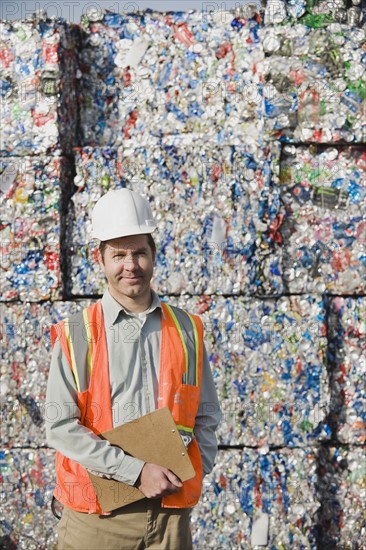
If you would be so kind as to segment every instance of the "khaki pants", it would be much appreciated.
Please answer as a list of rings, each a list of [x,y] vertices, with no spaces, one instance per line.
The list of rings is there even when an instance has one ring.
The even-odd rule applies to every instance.
[[[102,516],[77,512],[65,507],[58,528],[58,550],[141,550],[145,549],[158,550],[192,550],[192,541],[190,529],[190,509],[180,509],[162,508],[160,499],[145,499],[115,510],[110,516]]]

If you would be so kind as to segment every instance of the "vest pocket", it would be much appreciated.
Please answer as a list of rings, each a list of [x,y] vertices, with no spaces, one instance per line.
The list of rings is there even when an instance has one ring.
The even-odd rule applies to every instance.
[[[172,406],[171,410],[175,423],[182,426],[190,428],[194,428],[196,414],[198,409],[200,397],[200,387],[186,384],[181,384],[172,396]]]

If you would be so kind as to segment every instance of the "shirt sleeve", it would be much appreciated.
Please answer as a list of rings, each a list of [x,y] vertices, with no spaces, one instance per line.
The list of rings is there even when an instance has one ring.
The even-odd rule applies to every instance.
[[[124,453],[121,449],[100,438],[91,430],[80,424],[80,410],[77,404],[77,393],[73,375],[70,367],[63,353],[59,340],[57,340],[53,349],[47,388],[45,411],[46,437],[49,446],[60,452],[65,456],[79,463],[84,467],[130,485],[134,485],[145,463]]]
[[[222,416],[214,383],[211,370],[208,359],[206,349],[204,349],[202,371],[202,380],[200,394],[200,403],[196,418],[194,432],[200,449],[202,462],[204,476],[212,470],[217,452],[217,441],[215,431],[220,422]]]

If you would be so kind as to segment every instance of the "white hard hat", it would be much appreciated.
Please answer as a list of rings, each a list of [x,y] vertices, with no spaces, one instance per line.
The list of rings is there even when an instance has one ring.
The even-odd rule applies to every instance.
[[[149,202],[139,194],[129,189],[110,190],[97,201],[92,213],[92,238],[96,238],[103,241],[120,237],[141,234],[152,233],[156,228],[156,222],[153,216]]]

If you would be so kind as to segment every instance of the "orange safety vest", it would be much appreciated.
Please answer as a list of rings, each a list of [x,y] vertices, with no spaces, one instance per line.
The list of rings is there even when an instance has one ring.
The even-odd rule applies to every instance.
[[[184,482],[180,491],[162,498],[162,507],[185,508],[194,506],[200,498],[202,482],[202,463],[199,448],[193,432],[200,399],[203,349],[203,327],[201,318],[162,302],[163,313],[162,317],[158,403],[158,408],[167,406],[171,411],[175,422],[183,438],[189,437],[188,453],[196,473],[194,478]],[[80,422],[98,435],[107,430],[113,428],[107,345],[101,300],[72,317],[64,320],[51,327],[51,335],[52,347],[58,337],[66,358],[72,370],[77,390],[77,403],[81,413]],[[76,511],[100,514],[104,514],[85,467],[56,451],[56,485],[54,495],[57,500]],[[89,382],[85,390],[81,391],[80,379],[86,374]],[[84,356],[79,351],[84,345],[85,349]]]

